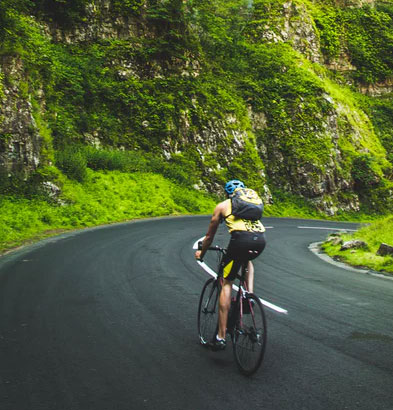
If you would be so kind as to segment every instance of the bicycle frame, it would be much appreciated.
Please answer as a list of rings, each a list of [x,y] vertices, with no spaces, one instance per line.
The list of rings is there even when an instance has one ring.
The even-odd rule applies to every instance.
[[[241,269],[241,275],[237,275],[237,279],[239,280],[239,284],[237,292],[233,302],[234,302],[233,306],[231,300],[231,308],[228,314],[228,324],[231,323],[232,327],[235,325],[237,318],[242,326],[242,322],[244,311],[244,303],[247,299],[247,295],[249,294],[245,278],[246,268],[247,264],[244,264]],[[227,331],[230,335],[233,329],[228,326],[227,325]],[[231,315],[237,314],[238,312],[240,317],[231,317]],[[251,315],[253,316],[252,308],[250,310]],[[233,312],[233,307],[235,308]]]
[[[243,374],[249,376],[256,372],[262,362],[265,350],[266,342],[266,321],[261,300],[253,293],[249,292],[246,282],[248,259],[241,264],[241,268],[234,281],[239,279],[239,284],[235,293],[231,297],[231,305],[228,314],[226,333],[231,336],[234,356],[239,369]],[[208,279],[203,288],[200,299],[198,310],[198,331],[201,344],[207,347],[211,346],[211,342],[217,333],[218,329],[218,301],[219,293],[223,283],[223,277],[219,274],[216,279],[212,278]],[[226,250],[217,246],[208,249],[220,252],[219,265],[219,272],[222,258]]]
[[[235,310],[240,313],[240,323],[242,326],[243,308],[243,301],[245,301],[248,293],[248,290],[245,276],[247,271],[248,261],[246,261],[241,265],[240,275],[239,272],[233,282],[236,280],[239,280],[239,284],[235,299],[235,304],[238,308],[240,303],[240,308]],[[216,251],[221,253],[218,264],[218,271],[221,264],[222,259],[226,252],[226,249],[218,246],[209,247],[209,251],[210,250]],[[229,328],[230,318],[233,321],[232,328],[235,324],[237,318],[231,318],[232,304],[232,299],[231,302],[231,306],[228,315],[227,333],[229,333],[232,337],[231,332],[234,330]],[[216,280],[219,280],[222,286],[223,276],[219,275]],[[252,308],[251,313],[253,316]]]

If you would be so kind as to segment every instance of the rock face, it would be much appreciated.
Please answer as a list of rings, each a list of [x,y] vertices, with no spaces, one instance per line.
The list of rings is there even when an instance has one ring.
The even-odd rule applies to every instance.
[[[188,109],[179,112],[176,125],[168,125],[168,137],[160,146],[162,154],[168,159],[190,146],[196,147],[206,177],[198,186],[215,192],[219,187],[216,176],[241,155],[246,155],[249,148],[262,161],[251,161],[253,171],[279,189],[309,199],[318,209],[332,216],[339,211],[358,211],[360,198],[353,192],[354,183],[351,173],[349,154],[345,144],[349,143],[357,153],[368,153],[367,145],[363,140],[366,134],[372,135],[373,131],[368,119],[352,112],[349,106],[326,92],[319,101],[329,106],[328,110],[318,112],[319,127],[315,127],[306,121],[302,124],[299,119],[308,108],[300,96],[296,119],[296,132],[289,126],[279,134],[263,138],[270,126],[268,112],[252,108],[248,100],[243,102],[248,112],[245,119],[227,113],[214,117],[207,113],[202,114],[210,119],[197,128],[190,119],[192,109],[198,111],[191,100]],[[29,82],[21,58],[6,56],[0,58],[0,79],[3,83],[0,94],[0,167],[7,173],[21,172],[27,175],[45,161],[41,155],[44,139],[36,120],[37,110],[45,109],[45,95],[34,97],[42,106],[34,108],[29,99]],[[99,0],[88,3],[84,21],[68,30],[50,23],[42,24],[42,29],[53,42],[69,45],[114,39],[145,38],[154,40],[156,33],[142,17],[139,21],[134,17],[114,16],[110,0]],[[257,28],[259,40],[270,43],[288,43],[298,52],[300,64],[324,65],[324,60],[320,48],[320,39],[314,22],[305,5],[297,1],[286,1],[279,6],[278,17]],[[164,63],[157,60],[149,61],[148,74],[152,79],[163,78],[168,67],[179,76],[197,78],[200,74],[202,64],[196,57],[185,56]],[[118,68],[118,79],[125,82],[133,78],[139,79],[146,75],[130,56],[128,60],[111,62]],[[302,130],[311,131],[314,139],[306,144],[326,146],[324,161],[317,156],[309,157],[299,153],[299,145],[307,143],[302,140]],[[344,53],[327,67],[342,71],[355,70]],[[392,83],[364,87],[364,93],[376,95],[393,89]],[[99,130],[90,129],[83,133],[86,142],[92,141],[98,147],[101,143]],[[360,7],[367,3],[373,7],[374,1],[358,0],[340,0],[339,4],[348,7]],[[266,203],[272,199],[268,186],[264,184],[263,189]],[[291,144],[284,144],[295,133],[299,134],[298,140]],[[150,125],[149,118],[142,120],[142,127],[148,129]]]
[[[320,47],[319,40],[311,19],[304,5],[296,4],[291,1],[289,1],[283,4],[282,13],[282,17],[279,24],[274,26],[270,26],[268,25],[263,28],[263,38],[273,42],[290,42],[293,48],[301,53],[313,62],[321,62]]]
[[[111,39],[118,38],[123,39],[144,34],[142,26],[134,19],[123,16],[114,17],[111,12],[111,1],[107,0],[99,0],[86,5],[86,17],[84,22],[77,26],[66,30],[60,28],[55,25],[45,27],[47,34],[52,37],[53,41],[69,44],[73,44],[79,42],[87,42],[96,41],[100,39]]]
[[[342,251],[350,249],[352,249],[367,248],[367,243],[363,242],[365,241],[357,240],[352,240],[343,243],[340,249]]]
[[[27,90],[23,90],[28,87],[27,79],[24,74],[24,70],[22,62],[19,58],[13,57],[2,57],[0,60],[0,71],[5,77],[14,79],[12,83],[5,83],[3,87],[3,97],[0,106],[0,168],[5,172],[9,174],[14,173],[28,174],[37,168],[40,163],[40,151],[42,140],[33,116],[33,111],[32,106],[27,97]]]
[[[393,93],[393,80],[389,80],[382,83],[371,84],[367,85],[361,85],[359,88],[362,93],[370,95],[376,97],[385,95],[391,93]]]
[[[377,255],[381,256],[385,256],[389,255],[393,256],[393,246],[387,245],[389,244],[382,243],[379,248],[377,252]]]

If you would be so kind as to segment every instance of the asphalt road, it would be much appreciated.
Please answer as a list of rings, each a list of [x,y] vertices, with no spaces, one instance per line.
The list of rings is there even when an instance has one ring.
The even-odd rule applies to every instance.
[[[194,260],[192,246],[207,230],[208,217],[187,217],[160,219],[112,226],[64,235],[12,253],[0,258],[0,410],[104,410],[154,409],[167,410],[226,410],[250,408],[284,410],[352,409],[393,410],[393,280],[342,269],[320,259],[307,248],[309,244],[323,239],[337,228],[354,228],[352,224],[286,219],[265,219],[268,244],[263,254],[255,263],[257,274],[255,292],[264,299],[286,310],[286,315],[267,308],[268,342],[264,363],[254,378],[246,378],[238,372],[229,343],[227,351],[214,353],[199,347],[196,326],[196,316],[200,290],[208,276]],[[228,237],[223,229],[217,234],[217,242],[224,245]]]

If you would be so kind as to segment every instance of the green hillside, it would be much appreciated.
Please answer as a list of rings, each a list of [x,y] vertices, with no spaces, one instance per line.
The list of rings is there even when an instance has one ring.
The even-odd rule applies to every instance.
[[[381,255],[378,253],[381,244],[393,244],[393,230],[392,232],[393,217],[389,216],[371,224],[363,227],[358,231],[352,234],[341,234],[335,243],[333,240],[327,241],[323,244],[323,249],[332,257],[348,263],[355,266],[372,269],[384,273],[393,274],[393,259],[392,255]],[[357,240],[363,242],[363,246],[352,249],[341,249],[344,242]]]
[[[18,212],[38,201],[31,209],[50,207],[54,213],[19,236],[27,237],[52,229],[66,229],[133,218],[139,214],[131,200],[129,213],[91,211],[86,204],[68,222],[62,215],[79,204],[97,201],[89,197],[94,182],[104,204],[106,193],[99,186],[103,177],[114,175],[111,190],[122,192],[123,178],[134,178],[139,172],[147,178],[159,178],[183,194],[172,197],[172,205],[156,205],[154,214],[209,212],[216,197],[222,195],[222,185],[228,178],[237,177],[258,190],[264,198],[268,214],[275,215],[368,220],[391,213],[393,209],[393,1],[341,1],[195,0],[189,1],[169,0],[3,0],[0,5],[0,175],[1,209],[8,209],[18,202]]]

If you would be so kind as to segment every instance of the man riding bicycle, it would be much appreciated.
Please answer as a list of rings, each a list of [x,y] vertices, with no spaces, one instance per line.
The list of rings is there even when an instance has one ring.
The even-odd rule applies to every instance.
[[[243,182],[236,180],[232,180],[227,182],[224,188],[228,198],[217,205],[214,211],[205,237],[203,241],[201,250],[196,250],[195,255],[196,259],[201,260],[212,243],[218,227],[220,223],[224,220],[231,236],[227,251],[222,260],[219,273],[223,278],[222,287],[219,302],[219,327],[218,332],[212,346],[213,350],[223,350],[226,346],[226,335],[227,321],[230,304],[232,284],[239,270],[244,262],[248,261],[246,277],[248,291],[253,293],[254,273],[254,268],[251,261],[261,254],[264,249],[266,244],[265,237],[265,229],[260,220],[252,220],[246,219],[233,215],[232,203],[232,199],[235,194],[235,190],[246,188]]]

